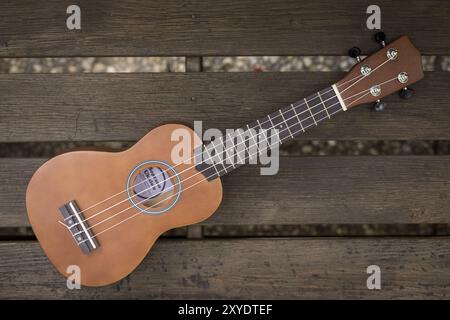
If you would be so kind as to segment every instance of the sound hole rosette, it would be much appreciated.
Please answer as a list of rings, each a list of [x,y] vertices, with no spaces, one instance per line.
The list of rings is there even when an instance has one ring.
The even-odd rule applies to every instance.
[[[163,161],[153,160],[148,160],[141,163],[134,167],[128,176],[126,184],[127,196],[132,205],[143,213],[148,214],[156,215],[164,213],[170,210],[178,201],[180,197],[182,188],[180,176],[174,167]],[[169,175],[170,181],[175,180],[175,183],[172,182],[172,187],[177,191],[170,193],[169,198],[160,200],[162,205],[151,206],[147,208],[145,206],[139,195],[135,193],[135,186],[134,182],[138,174],[149,168],[157,168]],[[166,179],[166,175],[164,174],[164,179]]]

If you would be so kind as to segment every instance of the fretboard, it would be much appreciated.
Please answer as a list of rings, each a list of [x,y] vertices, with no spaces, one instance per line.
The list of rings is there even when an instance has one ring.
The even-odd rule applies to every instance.
[[[203,146],[203,156],[201,160],[196,162],[196,169],[204,175],[206,179],[211,180],[224,175],[258,157],[258,153],[265,152],[276,145],[285,143],[309,129],[316,126],[321,122],[329,118],[343,109],[332,87],[330,87],[308,97],[284,107],[237,130],[232,134],[227,134],[204,145]]]

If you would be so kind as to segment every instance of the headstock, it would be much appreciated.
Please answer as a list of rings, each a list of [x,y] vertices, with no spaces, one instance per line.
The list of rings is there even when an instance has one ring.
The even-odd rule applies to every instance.
[[[335,84],[338,91],[347,108],[367,103],[378,101],[382,98],[395,92],[401,90],[423,78],[423,73],[421,55],[406,36],[403,36],[388,44],[380,50],[373,54],[362,60],[358,59],[358,63],[352,68],[344,78]],[[412,91],[404,91],[402,95],[406,95]],[[384,38],[378,42],[384,44]]]

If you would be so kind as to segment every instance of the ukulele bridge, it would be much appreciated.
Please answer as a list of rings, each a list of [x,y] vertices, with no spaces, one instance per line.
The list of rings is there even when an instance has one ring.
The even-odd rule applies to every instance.
[[[78,206],[74,200],[72,200],[59,208],[60,212],[64,218],[64,221],[73,238],[81,250],[84,254],[88,254],[98,248],[99,244],[95,237],[91,231],[89,226],[81,211]]]

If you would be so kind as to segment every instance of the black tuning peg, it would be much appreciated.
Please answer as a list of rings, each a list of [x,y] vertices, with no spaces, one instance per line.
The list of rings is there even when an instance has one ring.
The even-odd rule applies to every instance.
[[[381,45],[383,47],[385,47],[386,43],[385,45],[386,36],[384,32],[380,31],[378,32],[374,35],[374,37],[375,41]]]
[[[374,105],[374,110],[378,112],[381,111],[383,111],[387,105],[386,103],[381,101],[382,100],[377,100],[375,104]]]
[[[361,49],[358,47],[352,47],[348,52],[349,56],[355,59],[359,62],[361,61],[360,57],[361,53]]]
[[[415,93],[415,91],[414,89],[405,87],[399,93],[400,97],[403,99],[409,99],[413,97]]]

